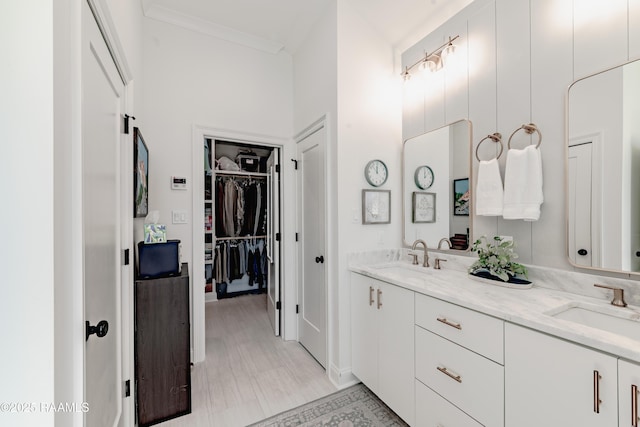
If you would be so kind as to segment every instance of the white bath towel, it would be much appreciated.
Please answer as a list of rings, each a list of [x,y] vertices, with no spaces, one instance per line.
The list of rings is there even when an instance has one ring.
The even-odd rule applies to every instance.
[[[493,159],[488,161],[480,161],[478,172],[476,191],[476,215],[489,216],[500,216],[503,212],[503,186],[497,159]]]
[[[527,221],[537,221],[540,216],[540,208],[543,201],[543,178],[540,151],[533,144],[521,150],[510,149],[507,154],[504,185],[504,197],[503,218],[508,219],[523,219]]]

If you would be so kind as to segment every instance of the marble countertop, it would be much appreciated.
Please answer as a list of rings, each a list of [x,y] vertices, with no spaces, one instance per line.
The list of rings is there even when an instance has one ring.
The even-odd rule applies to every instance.
[[[470,264],[472,258],[452,257],[439,257],[447,259],[440,270],[433,269],[434,255],[431,259],[432,267],[412,266],[403,250],[394,252],[390,251],[380,253],[374,258],[360,254],[351,257],[349,265],[350,271],[406,288],[416,292],[471,309],[518,325],[527,327],[608,353],[629,360],[640,363],[640,341],[599,329],[586,326],[575,322],[554,317],[547,313],[556,313],[569,306],[594,306],[600,311],[606,311],[636,320],[640,319],[640,307],[631,305],[625,308],[614,307],[609,303],[613,292],[603,293],[596,291],[598,297],[576,294],[544,285],[544,278],[539,282],[533,279],[534,285],[531,289],[511,289],[477,281],[467,275],[465,263]]]

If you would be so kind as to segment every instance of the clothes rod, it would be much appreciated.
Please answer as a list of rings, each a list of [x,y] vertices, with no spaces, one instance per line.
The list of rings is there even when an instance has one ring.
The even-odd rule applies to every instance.
[[[268,237],[265,235],[263,236],[247,236],[227,237],[216,237],[216,241],[221,241],[238,240],[242,240],[261,239],[265,239]]]

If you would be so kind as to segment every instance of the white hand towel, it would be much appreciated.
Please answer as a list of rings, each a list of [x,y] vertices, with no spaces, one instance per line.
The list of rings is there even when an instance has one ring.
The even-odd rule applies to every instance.
[[[488,161],[480,161],[477,180],[476,191],[476,215],[489,216],[500,216],[503,212],[503,186],[497,159],[493,159]]]
[[[504,187],[504,199],[503,218],[508,219],[523,219],[527,221],[537,221],[540,216],[540,207],[543,202],[543,180],[540,150],[531,145],[522,150],[510,149],[507,154]]]

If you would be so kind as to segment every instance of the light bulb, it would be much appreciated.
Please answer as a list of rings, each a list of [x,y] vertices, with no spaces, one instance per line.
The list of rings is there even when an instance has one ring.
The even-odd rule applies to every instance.
[[[445,64],[451,60],[455,54],[456,48],[454,44],[450,42],[443,50],[441,53],[442,60]]]

